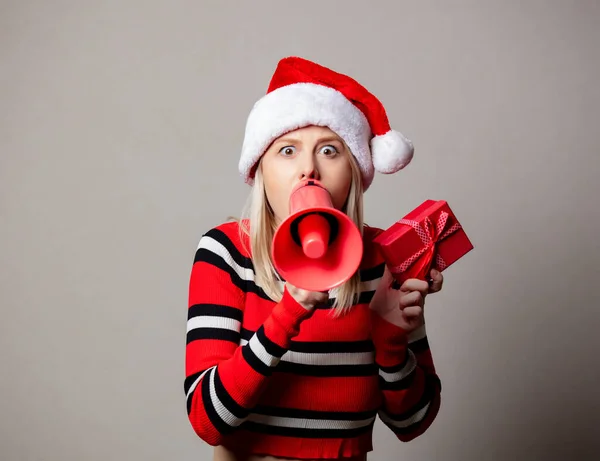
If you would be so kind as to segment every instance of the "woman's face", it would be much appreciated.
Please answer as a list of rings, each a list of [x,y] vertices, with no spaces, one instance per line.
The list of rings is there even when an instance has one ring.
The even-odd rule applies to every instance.
[[[331,195],[334,208],[341,210],[346,201],[351,184],[352,172],[349,156],[351,155],[342,139],[327,127],[310,126],[289,132],[274,141],[263,156],[260,167],[262,171],[267,199],[275,215],[278,224],[289,215],[289,199],[292,190],[298,182],[308,179],[318,179]]]

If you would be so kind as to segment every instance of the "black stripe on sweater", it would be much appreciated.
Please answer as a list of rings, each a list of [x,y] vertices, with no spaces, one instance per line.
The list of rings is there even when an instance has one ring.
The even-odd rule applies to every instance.
[[[227,317],[241,322],[243,319],[243,313],[240,309],[225,305],[204,303],[205,304],[196,304],[191,306],[188,310],[188,320],[201,316],[206,316]]]
[[[184,381],[184,391],[186,395],[186,402],[187,412],[188,416],[191,412],[192,408],[193,397],[195,392],[197,388],[192,392],[188,395],[189,390],[198,377],[203,373],[201,371],[188,376]]]
[[[379,368],[384,372],[391,374],[399,372],[406,366],[410,358],[410,354],[406,353],[402,362],[398,363],[397,365],[389,366],[382,366],[378,364]]]
[[[201,384],[202,400],[203,401],[205,410],[209,419],[218,432],[222,434],[227,434],[233,431],[234,428],[222,420],[215,408],[210,393],[210,386],[211,374],[215,372],[216,368],[212,368],[204,377]]]
[[[241,322],[243,318],[243,312],[239,309],[227,305],[211,304],[197,304],[192,306],[188,310],[188,322],[192,319],[204,316],[209,316],[229,318]],[[187,344],[197,340],[209,339],[214,340],[214,339],[228,341],[239,345],[240,337],[240,333],[231,329],[214,327],[199,327],[191,330],[187,333],[186,340]]]
[[[196,380],[202,373],[205,370],[200,371],[192,374],[186,377],[184,381],[184,393],[187,395],[192,385]]]
[[[427,351],[430,347],[428,340],[428,339],[425,335],[425,337],[410,343],[409,343],[408,347],[416,354],[421,353]]]
[[[269,339],[266,335],[264,331],[264,326],[260,326],[256,333],[257,338],[263,346],[268,353],[276,357],[281,358],[286,351],[286,349],[278,345]]]
[[[253,369],[258,373],[266,376],[270,376],[273,370],[258,358],[250,347],[250,343],[249,343],[242,347],[242,356],[250,366]]]
[[[281,360],[275,370],[278,373],[286,373],[295,375],[319,377],[359,377],[374,376],[378,374],[377,368],[375,364],[327,365],[318,365],[300,364]]]
[[[243,327],[241,329],[240,335],[241,333],[241,339],[243,339],[247,341],[249,341],[251,338],[255,333],[255,332],[250,330]]]
[[[354,295],[353,304],[369,304],[374,296],[375,292],[373,289],[368,291],[361,291],[358,295]],[[332,309],[336,298],[330,298],[324,303],[316,306],[315,309],[322,310],[327,310]]]
[[[221,328],[196,328],[186,333],[186,344],[190,344],[194,341],[201,340],[221,340],[231,342],[239,345],[240,337],[239,333],[232,330]]]
[[[215,391],[217,396],[222,404],[235,416],[240,419],[245,418],[249,414],[249,410],[243,407],[236,402],[227,391],[224,386],[220,377],[218,367],[215,372]]]
[[[257,286],[253,280],[248,280],[241,278],[234,268],[228,264],[226,260],[221,256],[205,248],[199,248],[196,253],[195,262],[204,262],[214,266],[229,274],[233,284],[243,292],[246,293],[253,293],[262,298],[269,301],[273,301],[264,291],[261,287]]]
[[[233,260],[240,266],[247,269],[253,269],[253,264],[250,258],[242,255],[240,251],[228,236],[222,231],[218,229],[214,228],[205,233],[205,236],[213,239],[223,245]]]
[[[239,249],[227,235],[219,229],[213,228],[204,234],[204,236],[211,238],[223,245],[230,257],[241,267],[250,270],[254,273],[254,267],[251,258],[243,255]],[[273,301],[264,291],[261,287],[257,286],[253,280],[245,280],[239,277],[235,270],[222,258],[222,264],[216,266],[231,274],[233,283],[246,293],[251,292],[264,299],[269,301]],[[207,260],[207,257],[201,253],[202,248],[197,250],[194,262],[203,261],[212,263],[212,260]],[[220,257],[217,253],[216,257]]]
[[[220,269],[230,275],[232,281],[241,291],[246,291],[246,281],[240,277],[233,267],[228,264],[222,256],[206,248],[199,248],[196,253],[195,263],[204,262]]]
[[[291,351],[307,353],[349,353],[372,352],[375,350],[374,343],[370,340],[360,340],[358,341],[335,341],[313,342],[309,342],[291,341],[290,346]]]
[[[289,348],[290,351],[309,353],[345,353],[372,352],[375,350],[373,342],[370,340],[348,341],[334,341],[312,342],[297,341],[291,340]],[[242,327],[241,334],[241,338],[249,341],[256,332]]]

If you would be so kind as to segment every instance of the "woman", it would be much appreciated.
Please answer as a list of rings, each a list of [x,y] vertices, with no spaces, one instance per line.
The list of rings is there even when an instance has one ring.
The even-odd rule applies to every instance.
[[[371,241],[382,230],[363,225],[363,195],[373,180],[374,172],[393,173],[407,166],[413,155],[412,144],[399,133],[391,130],[381,103],[355,80],[304,59],[292,57],[280,60],[266,95],[255,104],[249,116],[239,166],[242,177],[253,187],[244,219],[216,226],[201,237],[190,276],[185,388],[189,421],[200,438],[215,447],[214,460],[339,459],[361,461],[372,448],[372,429],[377,417],[404,442],[419,436],[431,425],[440,407],[440,386],[426,337],[423,313],[425,295],[442,289],[443,276],[432,270],[430,283],[411,278],[398,289]],[[347,213],[363,234],[364,254],[359,270],[350,280],[328,293],[304,291],[280,279],[271,262],[270,245],[276,227],[288,214],[289,193],[300,180],[318,179],[331,195],[334,207]]]

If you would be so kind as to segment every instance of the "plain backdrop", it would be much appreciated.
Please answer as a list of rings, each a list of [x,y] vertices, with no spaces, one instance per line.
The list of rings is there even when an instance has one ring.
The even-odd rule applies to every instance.
[[[476,248],[447,272],[444,292],[428,298],[426,309],[431,347],[443,384],[443,404],[437,420],[425,435],[405,445],[378,421],[370,460],[510,461],[596,460],[600,458],[600,341],[599,284],[600,16],[599,1],[360,1],[244,2],[136,0],[86,1],[5,0],[0,3],[0,406],[0,458],[4,461],[149,461],[209,459],[213,450],[194,434],[186,416],[183,386],[188,277],[201,233],[239,213],[249,189],[238,176],[237,167],[246,118],[254,102],[263,95],[279,58],[300,55],[355,77],[385,103],[392,125],[415,141],[414,163],[397,175],[378,176],[365,198],[367,223],[385,228],[426,199],[447,199]]]

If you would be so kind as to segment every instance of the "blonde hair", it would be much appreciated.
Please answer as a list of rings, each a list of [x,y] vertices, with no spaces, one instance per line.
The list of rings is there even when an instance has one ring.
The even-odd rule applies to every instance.
[[[255,273],[255,283],[262,288],[271,299],[277,302],[281,300],[283,292],[283,286],[274,267],[271,256],[271,244],[276,228],[275,216],[267,200],[260,165],[255,169],[254,184],[243,209],[241,218],[237,220],[239,224],[240,236],[244,245],[249,240],[250,248],[246,248],[252,259]],[[347,150],[351,166],[351,185],[346,202],[342,210],[356,224],[362,236],[363,232],[363,189],[361,172],[353,155]],[[347,312],[357,302],[360,288],[360,272],[358,271],[346,282],[333,290],[331,294],[335,299],[333,306],[333,313],[337,316]]]

